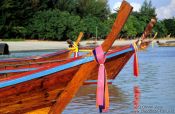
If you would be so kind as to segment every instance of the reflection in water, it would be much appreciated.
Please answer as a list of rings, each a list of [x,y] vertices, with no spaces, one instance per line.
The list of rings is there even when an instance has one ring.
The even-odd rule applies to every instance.
[[[133,103],[135,114],[137,114],[140,101],[140,97],[141,93],[139,86],[134,86],[134,90],[133,88],[134,94],[134,98]]]
[[[86,85],[82,87],[81,87],[79,91],[76,95],[74,99],[72,101],[67,107],[63,114],[89,114],[89,110],[91,110],[90,114],[99,114],[98,109],[97,107],[96,109],[96,85]],[[113,85],[109,85],[109,89],[110,103],[110,108],[108,113],[107,114],[113,113],[117,112],[116,113],[120,110],[125,110],[129,105],[130,104],[126,103],[129,100],[125,94],[117,87]],[[123,103],[125,102],[126,104],[124,105]],[[70,112],[71,109],[71,113]]]

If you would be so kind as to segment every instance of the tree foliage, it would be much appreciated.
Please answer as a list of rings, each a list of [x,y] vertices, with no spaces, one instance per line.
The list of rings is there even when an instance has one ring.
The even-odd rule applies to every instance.
[[[29,35],[30,37],[30,34],[33,38],[57,40],[64,40],[68,38],[73,39],[75,39],[79,33],[79,32],[84,31],[86,30],[84,26],[80,17],[76,15],[70,13],[66,11],[62,11],[62,12],[56,9],[52,10],[42,11],[37,12],[34,16],[30,21],[31,22],[28,26],[28,30],[30,30]]]
[[[91,15],[97,17],[102,20],[105,19],[107,19],[108,15],[110,11],[108,5],[107,6],[107,1],[105,0],[78,0],[77,7],[77,13],[82,17],[86,17],[84,16]]]
[[[3,38],[9,38],[20,37],[40,39],[57,40],[64,40],[68,38],[75,39],[79,33],[81,31],[94,35],[94,28],[97,26],[101,27],[102,26],[104,27],[103,32],[100,33],[104,35],[106,35],[107,34],[105,26],[106,25],[102,23],[106,21],[106,20],[110,12],[106,0],[41,0],[29,0],[25,1],[19,0],[14,1],[12,0],[1,0],[0,3],[0,37]]]
[[[85,38],[95,37],[97,31],[100,38],[104,38],[109,32],[112,25],[116,17],[116,13],[111,14],[108,4],[108,0],[25,0],[27,1],[19,0],[0,0],[0,38],[22,38],[33,39],[56,40],[65,40],[69,38],[75,40],[79,33],[81,31],[85,33]],[[145,0],[139,12],[132,12],[132,13],[124,27],[121,33],[122,37],[140,37],[151,18],[156,16],[155,9],[152,5],[151,1]],[[175,29],[175,18],[170,19],[159,20],[153,31],[154,32],[159,32],[159,37],[164,37],[168,35],[175,36],[174,27]]]
[[[29,31],[29,36],[33,37],[31,38],[48,39],[46,38],[53,40],[58,39],[56,40],[60,40],[63,36],[63,32],[65,31],[66,27],[65,28],[66,22],[64,19],[64,15],[66,18],[68,14],[69,16],[69,13],[61,12],[60,12],[57,10],[47,10],[45,11],[38,11],[33,17],[30,21],[29,25],[27,27]]]
[[[171,18],[173,19],[166,19],[163,21],[166,29],[167,29],[167,33],[170,34],[172,35],[170,36],[175,36],[175,18]]]
[[[141,6],[140,13],[142,16],[146,16],[149,20],[154,17],[156,17],[155,9],[156,8],[152,6],[152,4],[151,0],[149,2],[146,0],[142,3],[144,4]]]

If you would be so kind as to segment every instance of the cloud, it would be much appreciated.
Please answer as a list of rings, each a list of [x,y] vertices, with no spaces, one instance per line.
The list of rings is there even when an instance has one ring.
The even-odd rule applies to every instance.
[[[121,4],[121,2],[116,2],[113,6],[111,10],[113,14],[115,12],[117,11],[115,11],[117,8],[118,10]]]
[[[173,18],[171,17],[175,16],[175,0],[171,0],[170,4],[166,6],[162,6],[162,7],[156,9],[156,11],[158,19],[162,19]]]
[[[133,2],[131,3],[130,3],[133,7],[133,11],[139,11],[141,7],[141,4],[140,4]],[[111,10],[113,14],[115,11],[115,10],[119,8],[121,4],[121,2],[116,2],[113,6]]]
[[[139,11],[141,7],[141,4],[136,3],[132,2],[131,4],[133,7],[133,11]]]

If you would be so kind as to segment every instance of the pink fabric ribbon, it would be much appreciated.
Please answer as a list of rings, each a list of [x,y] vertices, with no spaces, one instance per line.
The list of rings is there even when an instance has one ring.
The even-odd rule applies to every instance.
[[[100,112],[106,112],[108,110],[109,106],[109,98],[107,81],[106,72],[104,64],[106,59],[105,55],[101,46],[98,46],[93,52],[97,62],[99,65],[98,77],[97,88],[96,103],[99,108]]]

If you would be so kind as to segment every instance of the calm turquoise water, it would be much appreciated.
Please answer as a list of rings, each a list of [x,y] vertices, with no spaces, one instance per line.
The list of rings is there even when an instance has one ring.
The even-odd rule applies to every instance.
[[[109,86],[110,96],[110,111],[106,114],[175,114],[175,47],[165,47],[167,48],[159,47],[149,47],[147,51],[141,52],[138,53],[140,69],[140,76],[137,78],[133,76],[133,57],[131,59],[113,82],[113,84]],[[98,109],[96,109],[95,100],[96,96],[95,95],[96,89],[96,85],[90,85],[88,86],[83,86],[79,91],[76,96],[72,101],[66,108],[63,114],[99,114]],[[20,57],[32,55],[39,55],[52,52],[44,51],[42,52],[12,53],[12,56],[1,56],[0,59],[12,57]]]

